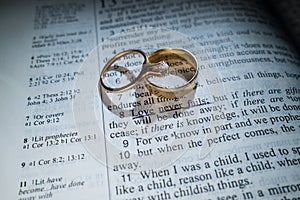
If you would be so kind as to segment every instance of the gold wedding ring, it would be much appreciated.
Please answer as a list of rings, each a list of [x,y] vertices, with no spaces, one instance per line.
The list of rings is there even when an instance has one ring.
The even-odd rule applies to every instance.
[[[161,96],[167,98],[174,98],[183,96],[196,88],[198,75],[198,70],[197,61],[195,57],[188,51],[183,49],[175,48],[165,48],[154,52],[147,57],[143,51],[139,50],[128,50],[120,53],[113,57],[105,66],[101,73],[99,83],[99,87],[104,88],[107,92],[116,93],[122,93],[134,87],[142,81],[145,80],[145,85],[149,92],[157,96]],[[118,88],[114,88],[107,86],[104,82],[107,72],[112,71],[117,71],[126,70],[126,68],[118,66],[118,67],[112,66],[116,61],[130,54],[140,54],[144,59],[141,70],[137,77],[130,77],[134,80],[126,85]],[[182,85],[173,87],[164,87],[155,83],[151,81],[151,77],[160,77],[162,78],[168,75],[178,76],[186,82]]]
[[[191,53],[186,50],[177,48],[164,48],[166,49],[161,49],[151,54],[148,58],[151,63],[154,63],[158,62],[163,61],[167,63],[169,67],[168,69],[168,73],[180,77],[186,81],[184,85],[176,87],[169,88],[159,86],[149,81],[148,76],[145,80],[145,84],[148,90],[153,94],[157,96],[162,96],[171,99],[183,96],[196,88],[198,75],[198,68],[196,59]]]

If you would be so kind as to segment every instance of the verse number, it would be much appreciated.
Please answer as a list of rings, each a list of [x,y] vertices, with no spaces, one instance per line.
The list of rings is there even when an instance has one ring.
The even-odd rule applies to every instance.
[[[124,174],[120,177],[122,177],[123,182],[129,181],[130,182],[131,181],[131,177],[130,174]]]
[[[125,152],[120,152],[119,154],[121,159],[129,159],[130,157],[130,152],[128,151],[123,151]]]
[[[122,97],[122,94],[117,94],[117,95],[119,98],[120,101]]]
[[[125,147],[125,148],[129,146],[129,144],[128,140],[123,140],[123,147]]]
[[[111,0],[106,4],[105,0],[101,0],[101,4],[102,8],[106,8],[107,6],[110,7],[114,6],[118,3],[117,2],[116,0]]]
[[[119,112],[119,114],[120,118],[124,118],[125,117],[125,113],[123,111]]]

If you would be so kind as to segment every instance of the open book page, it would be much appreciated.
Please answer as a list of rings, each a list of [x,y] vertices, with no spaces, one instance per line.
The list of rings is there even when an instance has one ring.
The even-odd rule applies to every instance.
[[[300,152],[299,139],[299,80],[300,76],[299,61],[294,49],[287,41],[285,34],[259,2],[230,1],[154,1],[150,3],[144,0],[105,1],[36,1],[17,7],[1,6],[1,27],[7,27],[1,36],[1,71],[0,75],[1,93],[6,95],[1,98],[1,111],[2,131],[1,150],[4,163],[1,167],[3,199],[227,199],[292,199],[300,195],[299,159]],[[133,89],[120,94],[109,94],[98,88],[100,74],[106,62],[117,53],[130,48],[137,48],[149,53],[165,47],[183,48],[192,53],[198,61],[199,75],[195,90],[182,97],[168,99],[152,95],[143,83]],[[129,74],[139,73],[140,57],[130,56],[123,60]],[[111,71],[107,76],[117,87],[123,75]],[[180,73],[186,73],[187,69],[183,64]],[[167,80],[153,79],[163,85]],[[181,63],[169,61],[169,65],[181,65]],[[11,8],[19,10],[16,16]]]

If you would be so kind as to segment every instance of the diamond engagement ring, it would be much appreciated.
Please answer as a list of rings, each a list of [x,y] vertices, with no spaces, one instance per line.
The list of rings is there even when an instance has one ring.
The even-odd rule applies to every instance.
[[[135,49],[124,51],[116,55],[110,60],[106,64],[101,73],[99,83],[99,89],[103,89],[108,92],[115,93],[122,93],[133,88],[143,81],[145,81],[145,85],[151,94],[168,98],[174,98],[183,96],[196,88],[198,75],[197,59],[188,51],[184,49],[174,48],[163,48],[152,53],[147,57],[143,51]],[[142,57],[143,60],[139,74],[135,78],[130,71],[126,66],[121,66],[114,64],[119,60],[124,60],[128,59],[129,55],[135,55],[137,54]],[[115,87],[109,86],[105,80],[109,75],[109,73],[113,74],[112,71],[119,71],[121,75],[125,74],[130,81],[126,85],[119,87]],[[176,85],[178,81],[173,82],[167,86],[163,85],[167,76],[173,76],[178,77],[184,81],[184,83],[178,86]],[[161,78],[158,84],[152,80],[153,77],[157,77]]]

